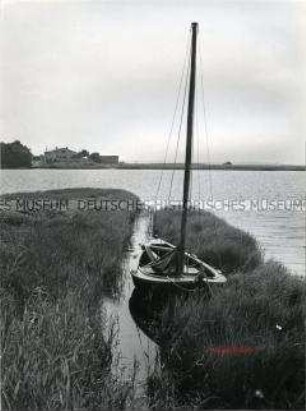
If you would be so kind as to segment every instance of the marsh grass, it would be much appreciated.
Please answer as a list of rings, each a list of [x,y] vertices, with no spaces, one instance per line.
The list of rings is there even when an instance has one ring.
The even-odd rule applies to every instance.
[[[304,326],[305,306],[305,283],[299,278],[292,275],[280,264],[274,261],[264,263],[255,240],[247,234],[241,233],[217,219],[214,224],[208,220],[215,220],[214,215],[204,213],[202,221],[207,223],[197,235],[190,233],[188,243],[192,250],[197,250],[203,258],[205,254],[206,241],[202,244],[199,239],[205,238],[207,242],[211,238],[213,225],[220,226],[217,232],[225,234],[224,246],[222,237],[215,240],[210,247],[213,255],[217,254],[220,245],[220,267],[224,267],[224,260],[231,263],[225,265],[228,270],[231,266],[233,271],[228,273],[228,282],[222,287],[215,289],[210,299],[200,293],[194,293],[187,297],[176,297],[171,301],[172,307],[166,306],[161,316],[159,335],[160,339],[167,342],[161,349],[163,367],[148,379],[148,393],[152,406],[161,407],[193,406],[204,408],[252,408],[303,409],[305,402],[305,334]],[[156,232],[174,243],[178,234],[178,216],[174,214],[172,222],[170,211],[159,211],[155,217]],[[232,243],[238,238],[242,238],[241,249]],[[231,248],[231,259],[224,258],[224,253]],[[194,215],[191,219],[191,226],[197,223],[198,216]],[[247,252],[254,257],[250,259]]]
[[[121,382],[111,375],[112,348],[115,342],[113,325],[107,332],[103,332],[100,306],[103,295],[107,290],[116,298],[120,293],[122,283],[121,274],[121,261],[131,235],[135,213],[126,211],[109,212],[69,210],[71,211],[7,212],[2,215],[1,222],[1,347],[2,356],[1,367],[2,403],[4,409],[70,409],[104,407],[122,408],[132,399],[132,384]],[[122,190],[104,190],[76,189],[38,193],[15,194],[15,198],[40,198],[44,196],[51,198],[68,198],[97,197],[123,199],[136,199],[133,195]]]
[[[205,211],[194,210],[189,213],[186,238],[186,245],[188,249],[210,264],[221,269],[226,273],[230,274],[239,269],[252,269],[262,262],[262,254],[259,246],[253,236],[236,228],[228,225],[225,221],[210,213]],[[168,209],[154,213],[154,231],[160,237],[165,239],[174,244],[179,244],[180,235],[181,212]]]

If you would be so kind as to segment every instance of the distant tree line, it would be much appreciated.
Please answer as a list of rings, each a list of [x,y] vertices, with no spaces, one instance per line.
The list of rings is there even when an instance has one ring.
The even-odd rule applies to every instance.
[[[7,143],[1,142],[0,144],[1,164],[1,168],[27,168],[31,167],[32,163],[32,159],[33,157],[31,152],[29,148],[21,143],[19,140],[15,140],[15,141],[11,143]]]
[[[101,157],[99,153],[98,152],[94,152],[90,154],[89,158],[93,161],[97,163],[100,163],[101,161]]]

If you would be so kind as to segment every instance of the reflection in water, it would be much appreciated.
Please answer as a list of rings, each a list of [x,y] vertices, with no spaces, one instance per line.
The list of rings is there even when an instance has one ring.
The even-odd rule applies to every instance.
[[[135,288],[129,301],[129,308],[131,316],[140,330],[151,340],[157,344],[161,346],[163,342],[163,339],[161,333],[162,319],[162,315],[169,301],[159,295],[153,294],[146,294],[142,293]]]
[[[136,269],[137,267],[141,250],[140,244],[146,241],[150,237],[149,217],[147,214],[143,214],[138,217],[135,223],[134,231],[122,265],[122,271],[120,292],[115,294],[108,293],[103,296],[102,317],[105,322],[103,329],[110,330],[111,324],[115,321],[116,325],[115,330],[117,343],[114,348],[113,356],[112,371],[113,375],[123,380],[129,381],[134,372],[135,362],[137,367],[136,383],[136,396],[139,398],[144,395],[146,379],[150,374],[156,360],[157,354],[157,347],[155,343],[136,325],[129,311],[129,300],[134,288],[130,272]]]
[[[206,289],[201,288],[191,292],[182,291],[174,288],[171,292],[167,289],[163,292],[143,292],[137,289],[134,290],[129,301],[129,308],[131,316],[140,330],[151,340],[159,346],[162,350],[167,348],[170,340],[180,335],[180,331],[173,328],[177,322],[173,321],[178,312],[184,305],[188,306],[190,302],[195,303],[198,301],[204,302],[209,300],[209,294]],[[180,330],[185,324],[179,324]]]

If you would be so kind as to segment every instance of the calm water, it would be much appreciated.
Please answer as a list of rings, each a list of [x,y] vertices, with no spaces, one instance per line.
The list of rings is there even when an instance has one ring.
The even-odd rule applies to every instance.
[[[141,244],[147,241],[150,237],[150,223],[148,214],[143,214],[136,222],[133,235],[131,239],[130,247],[123,262],[123,290],[120,294],[119,298],[115,299],[110,296],[103,297],[103,317],[110,321],[115,321],[117,325],[117,344],[115,349],[117,356],[117,360],[112,363],[112,371],[114,375],[120,375],[121,380],[129,380],[133,370],[134,359],[136,362],[137,371],[135,385],[137,398],[140,399],[145,396],[145,389],[146,377],[149,376],[158,360],[158,347],[139,327],[135,322],[129,308],[134,286],[130,272],[137,269],[141,251]]]
[[[263,171],[245,171],[203,170],[193,172],[192,189],[192,198],[197,204],[201,199],[201,205],[221,216],[230,223],[255,235],[264,250],[266,258],[274,258],[282,262],[294,273],[300,275],[305,275],[305,213],[301,209],[301,202],[306,203],[306,174],[302,172],[279,171],[275,172]],[[138,195],[141,199],[151,203],[156,199],[159,205],[168,200],[175,201],[181,199],[183,171],[172,172],[168,170],[164,172],[157,198],[156,193],[162,171],[156,170],[38,170],[1,170],[1,193],[44,190],[74,187],[124,188]],[[170,194],[171,179],[172,189]]]

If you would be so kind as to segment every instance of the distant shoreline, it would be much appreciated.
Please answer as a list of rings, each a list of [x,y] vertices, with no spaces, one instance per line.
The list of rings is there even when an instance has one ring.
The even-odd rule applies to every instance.
[[[24,170],[26,169],[31,170],[39,169],[60,170],[100,170],[118,169],[137,170],[163,170],[161,169],[170,170],[184,170],[184,164],[178,164],[146,163],[123,163],[115,166],[103,166],[99,165],[95,166],[66,166],[54,167],[35,167],[27,168],[23,167],[17,168],[1,168],[8,170],[17,170],[15,169]],[[210,165],[204,164],[196,164],[192,166],[192,170],[205,170],[248,171],[306,171],[306,166],[300,165],[257,165],[243,164],[245,165],[237,164],[230,165],[214,164]]]
[[[253,171],[306,171],[306,166],[298,165],[241,165],[230,165],[214,164],[210,165],[204,164],[196,164],[192,166],[192,170],[230,170]],[[125,163],[117,168],[130,169],[162,169],[171,170],[176,169],[181,170],[185,169],[183,164],[158,164],[150,163],[152,164],[145,163],[137,164],[129,163]]]

